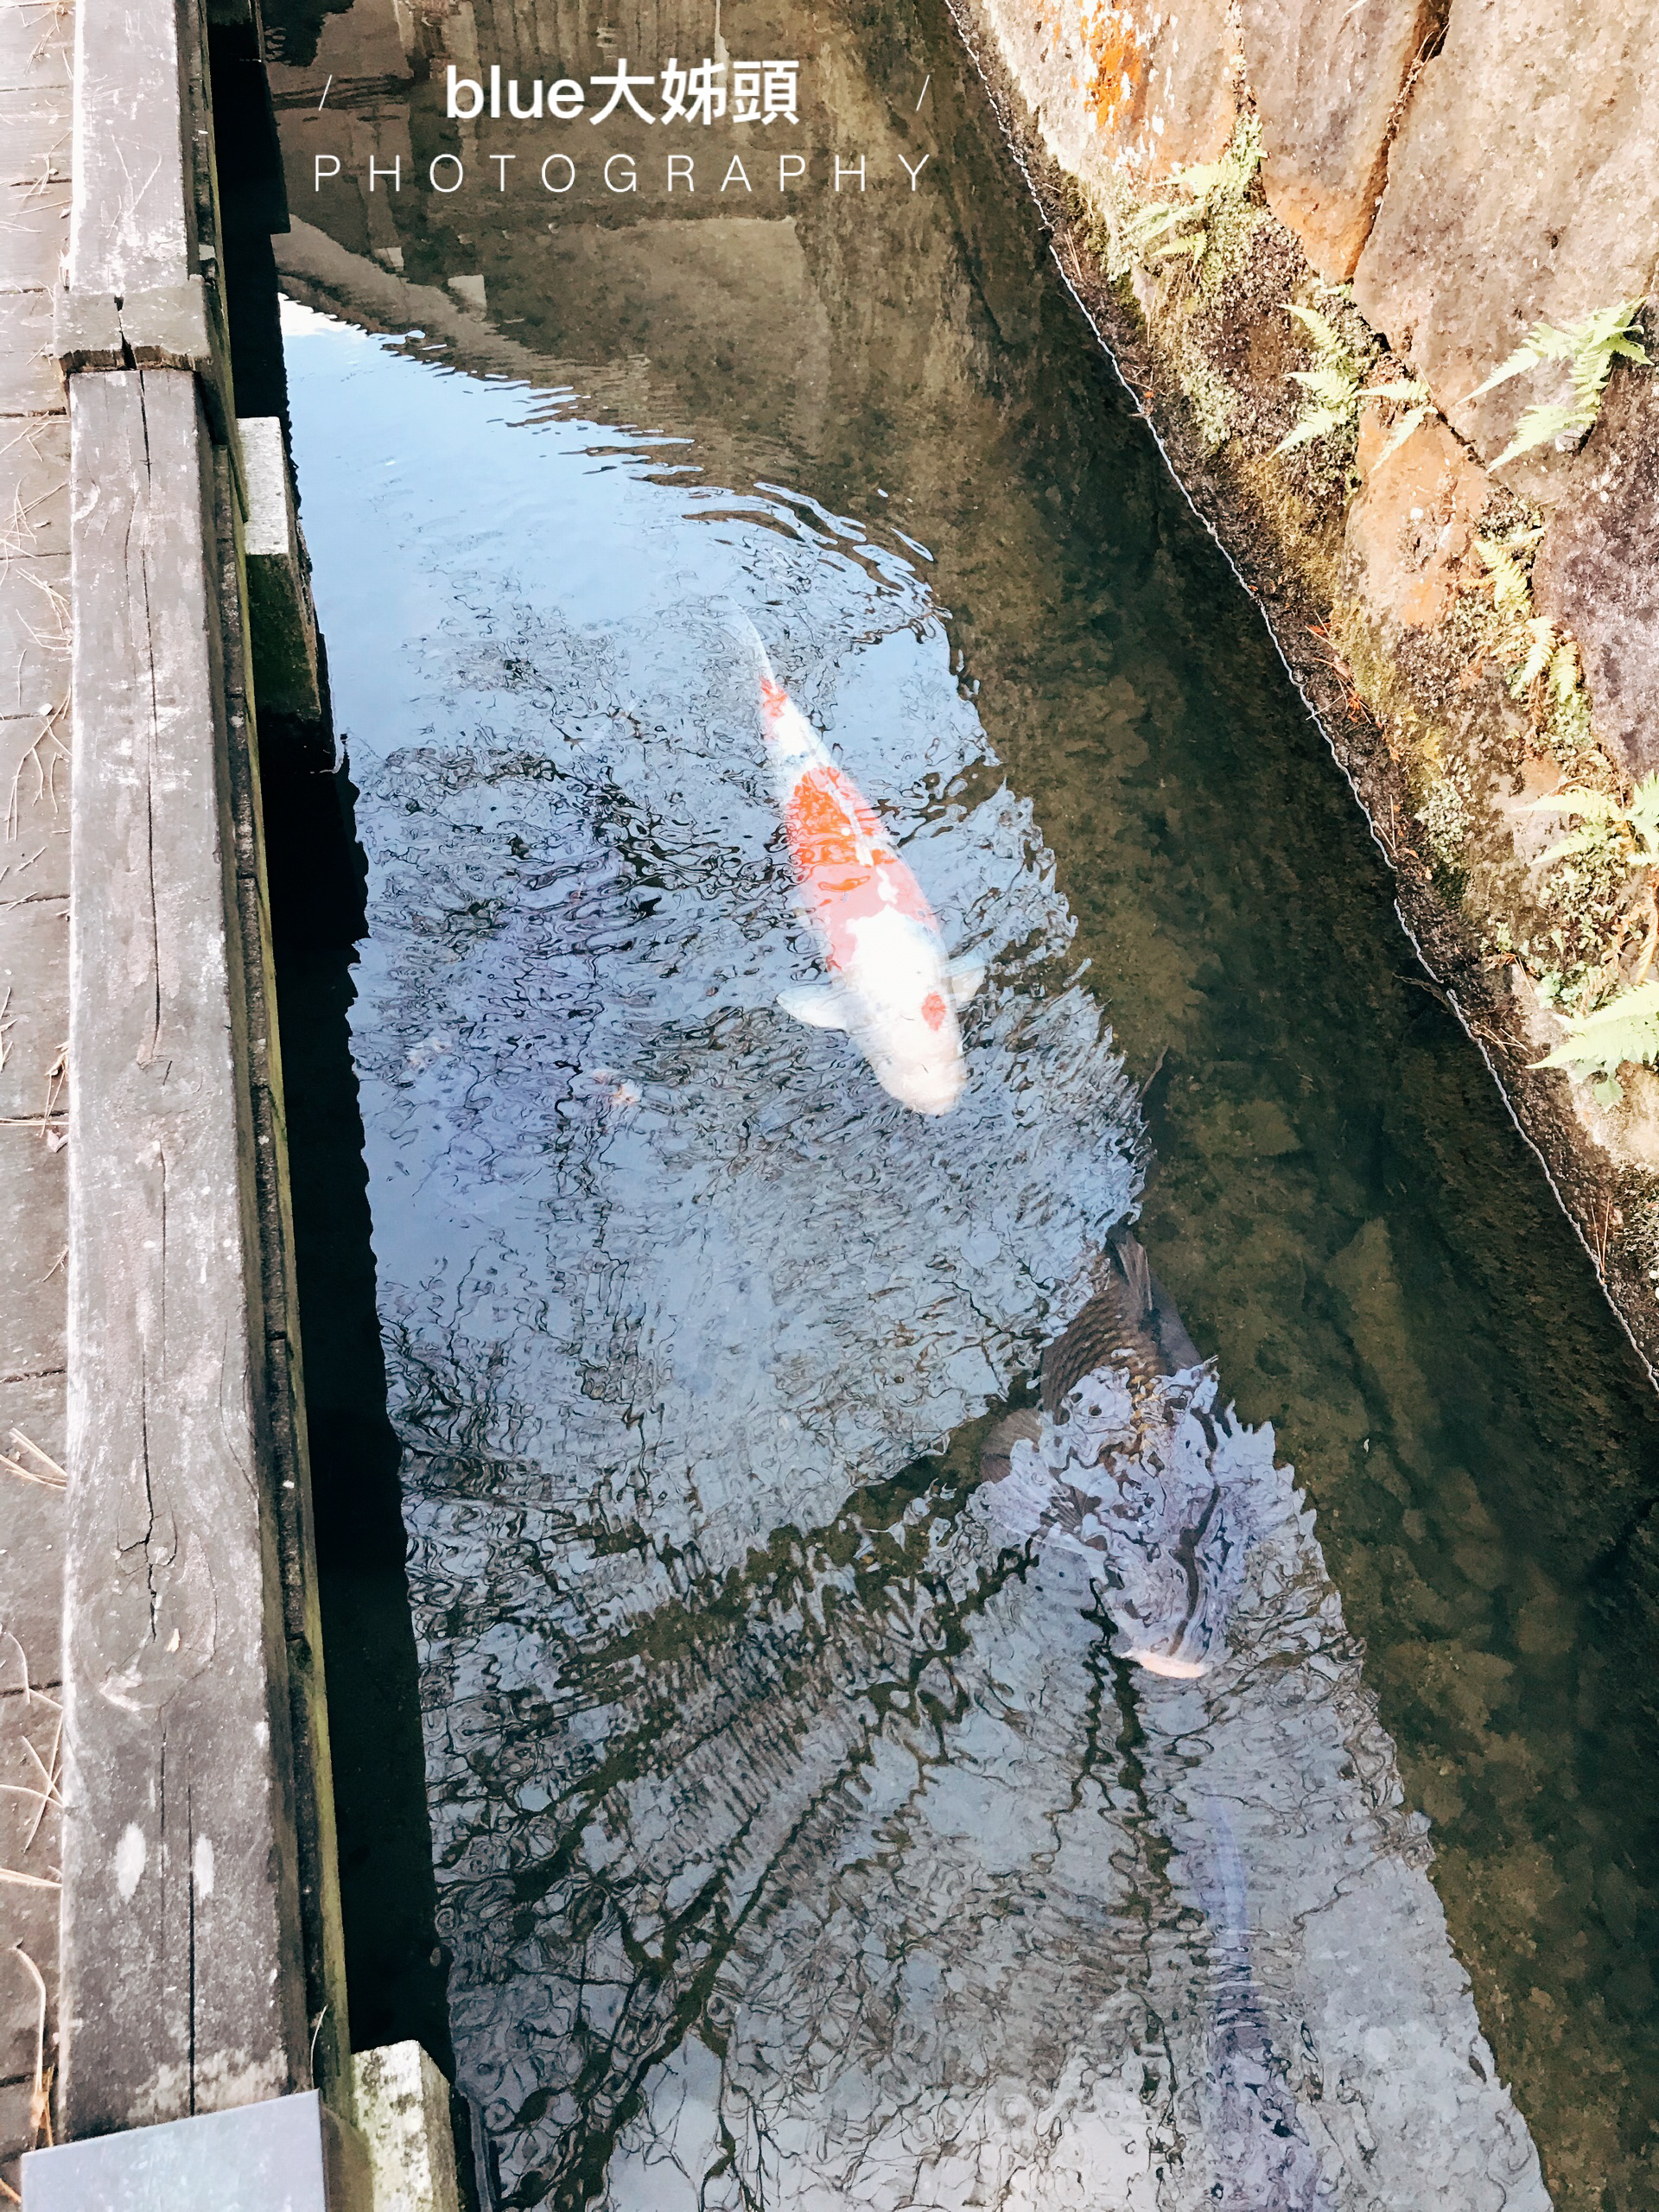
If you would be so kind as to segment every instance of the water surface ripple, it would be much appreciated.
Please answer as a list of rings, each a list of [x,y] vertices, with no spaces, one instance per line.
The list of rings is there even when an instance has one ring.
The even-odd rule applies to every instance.
[[[295,315],[289,346],[308,520],[358,785],[372,915],[354,1019],[395,1423],[403,1442],[440,1898],[461,2081],[484,2107],[511,2203],[633,2207],[1541,2207],[1538,2161],[1484,2037],[1314,1526],[1268,1428],[1227,1417],[1224,1376],[1194,1375],[1215,1480],[1251,1502],[1252,1542],[1224,1658],[1199,1681],[1160,1681],[1123,1661],[1097,1556],[985,1510],[980,1440],[1098,1281],[1111,1233],[1137,1214],[1148,1153],[1139,1104],[1085,973],[1041,823],[999,764],[909,542],[769,484],[724,489],[689,474],[685,448],[593,421],[575,399],[466,378],[318,317]],[[964,1025],[969,1084],[956,1112],[926,1121],[884,1097],[844,1039],[789,1022],[775,995],[814,972],[762,766],[732,608],[751,615],[791,690],[897,834],[950,943],[990,965]]]

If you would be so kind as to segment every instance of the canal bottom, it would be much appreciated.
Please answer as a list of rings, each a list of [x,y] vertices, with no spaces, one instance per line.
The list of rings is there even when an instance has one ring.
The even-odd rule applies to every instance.
[[[999,2202],[1069,2202],[1062,2159],[1015,2196],[997,2158],[1088,2106],[1067,2069],[1134,2055],[1153,2202],[1202,2200],[1205,2095],[1231,2078],[1204,1993],[1229,1965],[1223,1850],[1194,1826],[1189,1731],[1164,1694],[1116,1655],[1109,1611],[1054,1550],[998,1548],[976,1513],[981,1444],[1145,1179],[1137,1234],[1237,1412],[1293,1463],[1392,1751],[1346,1707],[1338,1738],[1397,1764],[1484,2028],[1560,2205],[1643,2203],[1653,2100],[1652,1396],[1479,1065],[1397,933],[1384,870],[1243,597],[1192,523],[1053,279],[942,29],[862,34],[804,14],[787,32],[821,55],[871,144],[931,79],[939,194],[804,211],[791,229],[699,217],[705,241],[588,201],[531,226],[410,230],[410,273],[474,275],[523,359],[513,386],[469,375],[465,339],[402,349],[300,320],[289,335],[296,449],[369,872],[362,963],[274,888],[357,2043],[419,2033],[486,2107],[511,2202],[864,2202],[968,2201],[941,2145],[948,2084]],[[769,1001],[809,969],[721,626],[729,605],[750,611],[796,691],[883,810],[953,931],[993,955],[963,1109],[924,1136],[884,1105],[845,1046],[785,1027]],[[1293,1672],[1281,1618],[1244,1607],[1262,1641],[1202,1726],[1249,1873],[1250,1980],[1309,2138],[1327,2075],[1298,2068],[1293,1853],[1252,1837],[1250,1806],[1319,1808],[1370,1834],[1317,1726],[1274,1737],[1288,1794],[1255,1798],[1214,1743]],[[652,308],[652,280],[694,250],[714,294],[705,319]],[[723,306],[745,338],[718,377],[702,341]],[[1334,1633],[1328,1663],[1351,1700],[1352,1652]]]

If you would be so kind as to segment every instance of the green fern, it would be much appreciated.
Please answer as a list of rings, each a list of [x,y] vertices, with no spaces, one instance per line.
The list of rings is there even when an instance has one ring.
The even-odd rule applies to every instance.
[[[1509,678],[1509,688],[1512,696],[1519,697],[1529,691],[1533,683],[1549,669],[1557,649],[1557,635],[1554,624],[1547,618],[1535,618],[1529,620],[1525,626],[1529,642],[1526,657]]]
[[[1196,261],[1202,257],[1207,240],[1202,205],[1189,201],[1152,203],[1138,211],[1128,226],[1127,239],[1129,260],[1147,264],[1176,254],[1188,254]],[[1169,237],[1184,225],[1197,221],[1198,227],[1183,235]]]
[[[1364,359],[1327,318],[1312,307],[1289,302],[1286,311],[1302,324],[1313,344],[1315,365],[1312,370],[1290,372],[1290,380],[1300,385],[1311,401],[1293,429],[1274,450],[1277,456],[1350,427],[1357,418],[1361,385],[1366,365]],[[1338,297],[1347,297],[1345,288],[1331,288]]]
[[[1520,656],[1509,673],[1509,690],[1516,699],[1530,696],[1532,721],[1557,759],[1567,763],[1593,750],[1588,698],[1583,687],[1583,671],[1577,644],[1549,620],[1534,615],[1530,570],[1533,556],[1543,534],[1542,526],[1515,531],[1504,538],[1476,537],[1474,545],[1492,589],[1493,608],[1503,625],[1491,646],[1503,657]]]
[[[1583,677],[1577,646],[1549,618],[1535,617],[1525,622],[1524,632],[1529,643],[1523,659],[1508,678],[1510,695],[1519,699],[1527,696],[1540,677],[1546,677],[1547,710],[1540,719],[1547,721],[1557,711],[1574,707]]]
[[[1368,387],[1363,384],[1370,356],[1356,348],[1326,317],[1313,308],[1289,302],[1286,311],[1302,323],[1313,343],[1316,364],[1312,370],[1289,372],[1289,378],[1301,386],[1310,400],[1298,423],[1274,449],[1275,456],[1353,427],[1363,404],[1386,402],[1405,404],[1409,411],[1395,425],[1376,465],[1389,458],[1427,416],[1431,404],[1429,393],[1414,378]],[[1346,286],[1324,288],[1329,296],[1347,301],[1351,296]]]
[[[1568,1036],[1534,1067],[1565,1069],[1575,1081],[1592,1080],[1594,1094],[1603,1105],[1617,1104],[1623,1095],[1617,1071],[1626,1062],[1651,1066],[1659,1057],[1659,982],[1646,982],[1624,992],[1588,1016],[1567,1022]]]
[[[1659,866],[1659,772],[1654,772],[1636,783],[1628,806],[1605,792],[1586,788],[1567,788],[1531,802],[1531,811],[1554,813],[1607,826],[1627,835],[1626,867],[1628,874]],[[1580,831],[1571,834],[1541,856],[1545,867],[1572,854],[1599,848],[1606,843],[1605,831]]]
[[[1627,877],[1659,869],[1659,771],[1638,780],[1626,805],[1607,792],[1588,789],[1567,789],[1533,802],[1533,810],[1574,817],[1586,825],[1560,840],[1541,856],[1546,868],[1584,855]],[[1604,1105],[1616,1104],[1622,1096],[1617,1069],[1626,1061],[1651,1065],[1659,1056],[1659,983],[1639,981],[1590,1014],[1568,1021],[1568,1037],[1535,1066],[1567,1069],[1577,1081],[1592,1080],[1595,1095]],[[1650,937],[1643,969],[1653,948]]]
[[[1558,709],[1565,709],[1573,702],[1582,686],[1583,671],[1577,644],[1556,631],[1548,664],[1548,692],[1553,705]]]
[[[1641,779],[1635,786],[1626,817],[1628,825],[1647,855],[1659,863],[1659,771]]]
[[[1542,527],[1516,532],[1503,540],[1476,537],[1476,551],[1489,572],[1493,588],[1495,607],[1498,613],[1525,616],[1531,607],[1531,583],[1528,568],[1522,565],[1521,556],[1530,553],[1543,536]]]
[[[1427,389],[1414,378],[1391,383],[1367,387],[1360,395],[1360,404],[1385,400],[1403,405],[1408,410],[1394,424],[1389,437],[1371,467],[1379,467],[1402,445],[1414,429],[1427,418],[1433,403]]]
[[[1529,641],[1525,657],[1508,679],[1511,696],[1519,698],[1528,694],[1540,677],[1547,677],[1548,699],[1555,709],[1567,706],[1580,685],[1582,674],[1576,644],[1547,617],[1535,617],[1525,621],[1524,632]]]
[[[1242,123],[1232,142],[1216,162],[1187,164],[1173,170],[1170,181],[1186,197],[1150,203],[1138,210],[1125,228],[1112,273],[1121,275],[1135,264],[1144,266],[1176,256],[1188,258],[1196,270],[1209,251],[1217,220],[1227,209],[1243,204],[1262,158],[1259,127],[1252,117]]]
[[[1605,308],[1563,329],[1540,321],[1520,347],[1467,397],[1471,400],[1551,359],[1567,361],[1573,399],[1571,406],[1538,404],[1523,412],[1510,443],[1491,465],[1495,467],[1558,439],[1580,436],[1595,423],[1615,359],[1624,358],[1646,366],[1650,358],[1632,334],[1643,303],[1638,297]]]

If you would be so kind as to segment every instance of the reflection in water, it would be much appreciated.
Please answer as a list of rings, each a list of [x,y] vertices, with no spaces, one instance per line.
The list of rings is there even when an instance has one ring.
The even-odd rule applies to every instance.
[[[1226,1669],[1173,1684],[1122,1662],[1126,1638],[1093,1545],[1066,1560],[1066,1512],[1030,1497],[1001,1533],[981,1460],[1041,1438],[1043,1408],[1000,1392],[1102,1281],[1126,1205],[1193,1336],[1218,1357],[1212,1419],[1237,1400],[1228,1465],[1268,1469],[1276,1443],[1316,1504],[1325,1555],[1411,1802],[1433,1822],[1433,1881],[1562,2212],[1642,2212],[1654,2201],[1659,1410],[1475,1056],[1407,954],[1392,887],[1254,614],[1166,478],[1130,405],[1057,283],[938,0],[879,10],[836,0],[721,0],[732,54],[800,54],[803,131],[820,188],[787,199],[661,191],[663,129],[574,125],[578,151],[627,144],[647,188],[616,197],[598,175],[550,206],[531,127],[442,118],[444,67],[545,78],[709,49],[707,0],[362,0],[320,17],[315,0],[281,0],[289,60],[277,74],[296,230],[278,242],[299,292],[404,349],[548,392],[418,373],[339,340],[298,346],[298,435],[329,638],[376,855],[374,930],[356,1022],[367,1089],[383,1310],[397,1347],[435,1796],[467,2077],[488,2088],[517,2200],[669,2202],[676,2099],[695,2167],[712,2142],[720,2190],[752,2183],[773,2109],[753,2088],[773,2046],[850,2170],[849,2141],[890,2145],[901,2111],[937,2161],[916,2192],[959,2187],[945,2136],[957,2084],[1012,2200],[1058,2196],[1023,2077],[1000,2084],[998,2055],[1038,2050],[1041,2094],[1142,2046],[1147,2156],[1178,2202],[1228,2131],[1224,2040],[1205,1977],[1258,1991],[1283,2099],[1324,2158],[1352,2124],[1342,2200],[1497,2204],[1508,2153],[1440,2107],[1459,2149],[1402,2179],[1389,2145],[1422,2108],[1389,2042],[1312,2075],[1281,1965],[1289,1911],[1260,1818],[1185,1792]],[[847,1039],[791,1024],[772,1002],[815,978],[718,616],[742,607],[896,833],[957,950],[994,954],[992,982],[965,1012],[969,1084],[942,1124],[921,1125],[879,1094]],[[1392,1776],[1332,1612],[1307,1607],[1330,1662],[1259,1650],[1258,1672],[1306,1684],[1309,1766],[1269,1837],[1341,1829],[1359,1785],[1386,1808]],[[889,1775],[903,1726],[918,1808],[876,1808],[865,1846],[791,1809]],[[354,1925],[404,1886],[378,1844],[380,1767],[341,1761],[341,1797],[368,1854]],[[1107,1808],[1068,1950],[1051,1856],[1059,1808]],[[1096,1135],[1070,1135],[998,1071],[1019,1067],[1072,1084]],[[1022,1186],[1055,1220],[1002,1257],[996,1210]],[[1249,1577],[1217,1580],[1234,1657],[1261,1629]],[[1325,2050],[1334,1951],[1296,1986]],[[700,1294],[749,1268],[729,1344]],[[1142,1084],[1147,1141],[1077,983]],[[1229,1810],[1243,1885],[1226,1880],[1204,1802]],[[830,149],[865,149],[872,187],[836,195]],[[834,2197],[838,2166],[791,2152],[776,2171]],[[629,746],[689,747],[683,794]],[[822,1169],[829,1212],[803,1230],[788,1204]],[[1399,1809],[1346,1832],[1421,1849]],[[819,1378],[812,1443],[774,1426]],[[354,1970],[353,1999],[385,2019],[385,1976]],[[424,189],[440,153],[465,157],[453,196]],[[405,1923],[379,1924],[359,1955],[399,1957]],[[916,1459],[966,1405],[995,1407]]]
[[[1185,1332],[1127,1254],[1144,1151],[1139,1107],[1071,954],[1074,924],[1032,809],[1009,788],[952,667],[940,615],[903,540],[776,493],[718,492],[677,473],[682,455],[519,390],[472,383],[318,320],[296,318],[291,358],[307,512],[359,783],[372,920],[355,1030],[425,1674],[429,1775],[459,2063],[499,2141],[512,2202],[617,2207],[1542,2205],[1535,2156],[1484,2044],[1312,1522],[1272,1442],[1225,1412],[1213,1371],[1171,1355]],[[954,943],[982,949],[990,977],[964,1016],[966,1085],[948,1118],[918,1117],[884,1096],[842,1039],[787,1020],[774,1001],[810,962],[726,608],[752,609],[789,684],[886,821]],[[1128,1584],[1104,1496],[1066,1517],[1038,1500],[1039,1462],[1053,1486],[1163,1497],[1210,1595],[1174,1630],[1202,1676],[1158,1676],[1117,1656]],[[1045,1380],[1036,1446],[987,1422],[1080,1314]],[[1228,1504],[1195,1535],[1187,1493],[1206,1482]],[[980,1484],[984,1446],[1007,1459],[1001,1505]]]
[[[1194,1827],[1200,1841],[1188,1847],[1211,1933],[1214,1985],[1207,2101],[1217,2116],[1211,2133],[1218,2186],[1211,2195],[1231,2212],[1258,2212],[1262,2206],[1287,2212],[1325,2212],[1334,2201],[1276,2057],[1268,2016],[1253,1974],[1246,1880],[1226,1808],[1219,1800],[1204,1799]]]
[[[1210,1670],[1223,1647],[1249,1544],[1258,1522],[1269,1526],[1280,1510],[1270,1450],[1261,1478],[1251,1482],[1231,1451],[1238,1429],[1231,1414],[1217,1411],[1214,1364],[1203,1363],[1135,1238],[1122,1234],[1113,1237],[1103,1286],[1043,1357],[1040,1407],[1008,1414],[988,1435],[981,1461],[987,1482],[976,1503],[1007,1541],[1061,1541],[1090,1560],[1120,1632],[1119,1653],[1154,1675],[1194,1680]]]

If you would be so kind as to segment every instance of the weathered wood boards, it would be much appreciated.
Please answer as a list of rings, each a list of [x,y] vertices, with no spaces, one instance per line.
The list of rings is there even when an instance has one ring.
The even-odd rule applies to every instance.
[[[198,272],[193,259],[196,230],[188,100],[189,52],[182,34],[190,16],[173,0],[79,0],[76,25],[73,162],[76,182],[70,238],[71,284],[79,292],[120,296],[149,288],[181,285]]]
[[[229,370],[216,289],[217,221],[203,24],[192,0],[85,0],[77,22],[73,138],[79,155],[67,283],[56,296],[56,349],[70,389],[73,668],[77,724],[71,831],[69,1280],[60,2133],[79,2139],[250,2104],[323,2083],[349,2109],[346,2031],[285,1180],[280,1075],[270,976]]]
[[[60,2092],[66,2130],[75,2136],[272,2096],[304,2081],[308,2051],[293,1818],[286,1653],[267,1432],[251,1101],[242,1053],[240,948],[230,940],[235,859],[214,585],[211,459],[194,378],[180,371],[86,375],[72,379],[74,682],[80,715],[72,830],[71,1028],[78,1139],[70,1150],[70,1529],[66,1625],[65,2035]]]
[[[60,1818],[48,1779],[57,1767],[62,1536],[67,1507],[51,1468],[64,1462],[66,1173],[60,1055],[67,1028],[69,763],[67,423],[62,390],[51,357],[52,298],[67,200],[73,17],[22,0],[0,0],[0,2181],[16,2187],[16,2153],[35,2140],[55,2044]]]

